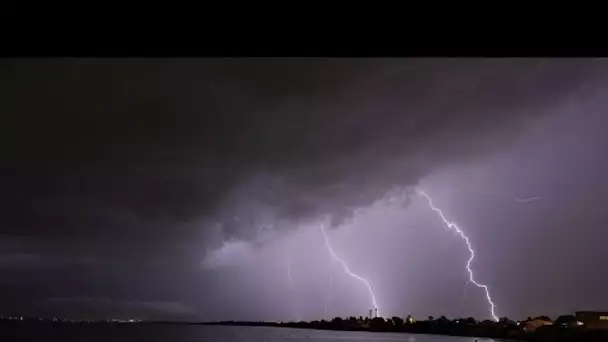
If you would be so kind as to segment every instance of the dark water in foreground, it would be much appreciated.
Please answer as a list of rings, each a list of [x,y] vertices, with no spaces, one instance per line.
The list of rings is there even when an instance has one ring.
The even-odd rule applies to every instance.
[[[396,333],[380,333],[312,330],[264,327],[193,326],[179,325],[161,325],[127,324],[128,325],[72,326],[68,325],[56,326],[51,325],[35,327],[0,327],[0,341],[43,341],[56,342],[71,341],[78,342],[82,341],[91,342],[103,341],[122,342],[189,342],[193,341],[204,342],[239,342],[243,341],[260,342],[304,341],[311,342],[343,341],[390,342],[476,342],[493,342],[493,339],[428,335],[415,335]]]

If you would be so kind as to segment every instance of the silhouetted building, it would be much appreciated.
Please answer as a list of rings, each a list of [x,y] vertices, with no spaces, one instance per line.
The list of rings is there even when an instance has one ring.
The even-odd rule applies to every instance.
[[[537,318],[532,318],[522,321],[519,325],[520,327],[523,331],[532,332],[541,327],[548,325],[553,325],[553,321],[547,318],[543,317],[535,317]]]
[[[566,315],[562,315],[557,318],[554,322],[554,325],[559,326],[563,328],[578,328],[585,324],[584,323],[578,320],[576,316],[572,314],[568,314]]]
[[[581,311],[574,313],[578,321],[582,322],[585,328],[595,330],[608,330],[608,312]]]
[[[372,319],[373,317],[373,309],[369,309],[369,318]]]

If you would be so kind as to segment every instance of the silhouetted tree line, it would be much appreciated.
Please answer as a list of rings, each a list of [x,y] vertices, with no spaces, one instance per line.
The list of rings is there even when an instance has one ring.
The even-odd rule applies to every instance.
[[[489,320],[479,321],[472,317],[454,319],[450,320],[444,316],[437,318],[430,316],[427,320],[415,321],[409,316],[405,319],[396,316],[389,318],[378,317],[371,319],[353,316],[346,318],[336,317],[330,321],[323,320],[273,323],[267,322],[222,322],[218,324],[235,325],[251,325],[288,327],[310,329],[356,331],[391,332],[399,332],[419,334],[432,334],[491,338],[500,339],[511,339],[532,342],[608,342],[608,331],[590,331],[583,328],[568,327],[565,323],[570,322],[572,316],[566,315],[558,318],[553,325],[542,327],[532,332],[523,331],[516,322],[506,317],[500,318],[498,322]],[[547,316],[541,316],[536,318],[551,321]]]
[[[328,330],[367,331],[382,332],[399,332],[421,334],[434,334],[520,340],[530,342],[608,342],[608,330],[589,330],[576,324],[576,317],[572,315],[559,316],[554,322],[547,316],[541,316],[534,318],[529,317],[527,321],[540,320],[552,322],[554,324],[539,327],[533,331],[524,331],[518,323],[506,317],[500,318],[498,322],[489,320],[479,321],[472,317],[454,319],[450,320],[444,316],[437,318],[429,316],[427,320],[415,321],[409,315],[405,319],[396,316],[389,318],[376,317],[372,319],[352,316],[347,318],[336,317],[330,321],[323,320],[292,322],[257,322],[229,321],[209,323],[153,322],[143,322],[131,324],[186,324],[252,326],[265,326]],[[121,324],[109,321],[71,321],[34,318],[22,318],[17,320],[9,319],[0,319],[0,331],[3,325],[22,325],[36,328],[45,325],[67,324],[92,325]]]

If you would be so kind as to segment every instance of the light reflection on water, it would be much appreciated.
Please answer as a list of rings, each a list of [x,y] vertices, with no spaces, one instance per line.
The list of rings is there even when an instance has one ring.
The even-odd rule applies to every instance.
[[[312,330],[300,329],[257,327],[203,327],[205,337],[225,341],[229,341],[233,342],[242,341],[263,342],[296,341],[303,340],[313,342],[340,341],[363,341],[368,342],[372,341],[387,342],[493,342],[497,341],[493,339],[466,337],[438,336],[439,335],[416,335],[401,333],[381,333],[337,331]]]

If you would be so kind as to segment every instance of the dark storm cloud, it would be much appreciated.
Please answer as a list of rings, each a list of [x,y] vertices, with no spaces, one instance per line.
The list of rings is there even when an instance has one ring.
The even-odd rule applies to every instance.
[[[226,235],[251,236],[255,224],[279,219],[296,220],[330,213],[337,224],[355,209],[383,196],[393,185],[414,185],[426,172],[446,162],[464,160],[502,147],[517,133],[523,119],[535,114],[535,108],[578,89],[599,67],[594,61],[566,60],[224,60],[61,60],[3,61],[2,141],[3,151],[2,184],[4,201],[1,228],[5,234],[63,237],[100,236],[136,239],[146,233],[141,249],[146,250],[145,244],[198,236],[203,221],[221,225]]]
[[[507,165],[493,168],[491,174],[522,169],[521,158],[528,152],[531,165],[541,157],[551,160],[558,154],[590,157],[583,165],[597,165],[602,144],[590,138],[575,148],[568,145],[593,136],[580,127],[605,127],[590,123],[574,114],[603,113],[601,108],[576,107],[561,131],[549,127],[544,136],[528,132],[532,122],[554,121],[554,112],[574,98],[583,103],[597,83],[605,81],[605,62],[597,60],[461,60],[371,59],[349,60],[61,60],[1,61],[0,142],[0,311],[29,308],[28,312],[75,313],[94,312],[100,314],[147,312],[170,316],[182,309],[167,303],[182,303],[206,318],[275,317],[285,314],[288,293],[277,293],[288,286],[283,263],[285,246],[271,241],[293,241],[295,285],[317,313],[318,295],[314,290],[320,264],[330,269],[329,257],[318,250],[322,244],[315,228],[295,230],[328,215],[335,226],[379,198],[394,200],[425,176],[458,165],[476,165],[476,160],[508,150],[514,155]],[[372,279],[384,306],[391,300],[395,311],[407,308],[416,288],[415,276],[429,293],[416,305],[434,315],[445,309],[432,303],[437,291],[448,292],[429,285],[423,273],[441,262],[426,245],[442,246],[443,231],[432,230],[426,221],[401,222],[376,207],[380,214],[368,218],[350,241],[348,228],[331,232],[334,243],[352,266]],[[486,210],[471,210],[469,201],[450,212],[471,234],[480,254],[474,266],[495,291],[502,310],[519,313],[534,299],[522,296],[520,305],[506,305],[515,291],[495,285],[516,273],[511,269],[499,274],[500,259],[489,269],[492,253],[511,253],[512,245],[496,248],[482,236],[496,236],[496,244],[513,238],[512,212],[482,216],[481,212],[501,211],[503,207],[485,201]],[[562,189],[562,179],[591,179],[561,172],[578,163],[566,159],[535,175],[525,190],[544,198],[534,205],[552,204],[549,188]],[[447,261],[431,278],[438,283],[448,282],[450,287],[462,277],[461,243],[450,249],[436,248]],[[377,265],[403,261],[404,253],[421,267],[410,266],[408,276]],[[450,187],[430,184],[428,189],[443,207],[451,204],[439,191]],[[555,234],[538,214],[529,227]],[[352,302],[353,294],[366,308],[366,300],[355,286],[344,298]],[[368,237],[366,231],[387,226],[394,230]],[[525,175],[517,174],[504,191],[510,191]],[[533,154],[535,145],[546,146],[547,152]],[[545,278],[534,281],[540,292],[547,282]],[[410,237],[406,226],[415,228],[420,236]],[[536,250],[534,243],[519,242],[529,250]],[[542,186],[554,172],[555,184]],[[453,183],[459,184],[466,176],[455,176]],[[420,245],[429,255],[420,259]],[[410,206],[409,196],[398,206]],[[538,301],[539,309],[552,306]],[[600,99],[604,88],[596,87]]]
[[[33,267],[36,268],[45,268],[49,267],[51,268],[55,267],[52,263],[44,262],[42,257],[38,255],[29,254],[21,253],[13,254],[4,255],[0,256],[0,269],[11,268],[16,268],[21,269]]]

